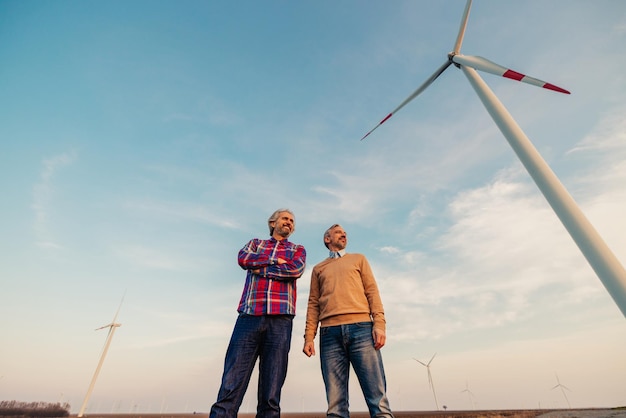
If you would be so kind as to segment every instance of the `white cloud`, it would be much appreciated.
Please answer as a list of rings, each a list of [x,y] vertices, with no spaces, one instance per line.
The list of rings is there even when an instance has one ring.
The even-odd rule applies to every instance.
[[[195,258],[183,255],[169,249],[163,249],[139,245],[135,245],[127,244],[116,248],[114,252],[116,256],[132,265],[143,268],[168,271],[181,272],[185,272],[199,270],[207,268],[206,262]]]
[[[52,204],[55,192],[54,178],[58,171],[71,164],[76,160],[78,156],[76,151],[72,150],[43,160],[39,183],[35,184],[33,188],[33,201],[32,206],[35,216],[34,224],[33,226],[38,240],[37,245],[42,248],[53,249],[60,249],[64,247],[55,241],[49,228],[49,211]]]
[[[468,328],[498,328],[504,325],[538,319],[547,312],[534,308],[553,298],[553,305],[572,306],[587,305],[596,300],[605,300],[606,293],[576,246],[535,186],[526,179],[526,174],[518,164],[507,170],[503,170],[486,186],[461,192],[449,204],[449,215],[452,224],[436,243],[432,257],[426,252],[383,250],[394,262],[394,266],[376,265],[386,299],[394,303],[386,306],[390,316],[419,318],[420,326],[408,323],[396,329],[396,338],[412,340],[442,338]],[[611,202],[615,194],[622,194],[622,187],[604,191],[600,187],[595,189],[592,201]],[[607,219],[615,219],[615,213],[607,214]],[[608,166],[606,170],[615,174],[614,167]],[[606,176],[600,171],[600,179]]]
[[[223,228],[230,229],[242,229],[242,226],[228,215],[220,213],[209,206],[195,203],[156,201],[135,199],[127,202],[126,207],[132,210],[158,216],[159,218],[166,219],[173,221],[183,220],[193,222],[198,222]]]

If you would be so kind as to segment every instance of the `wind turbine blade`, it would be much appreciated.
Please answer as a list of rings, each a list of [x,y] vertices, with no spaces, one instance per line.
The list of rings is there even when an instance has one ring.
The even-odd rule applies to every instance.
[[[412,100],[421,93],[448,68],[451,64],[450,60],[447,60],[444,64],[437,69],[425,82],[408,97],[397,107],[384,118],[383,118],[381,122],[372,129],[364,136],[361,139],[361,141],[371,134],[372,132],[389,119],[389,118]]]
[[[452,59],[455,63],[493,74],[499,76],[527,83],[536,86],[544,88],[561,93],[570,94],[570,92],[553,84],[534,78],[506,68],[484,58],[479,56],[454,55]]]
[[[472,2],[472,0],[468,0],[467,2],[461,22],[458,35],[455,44],[453,52],[454,55],[459,54],[462,44],[467,25],[470,10]]]
[[[413,359],[424,366],[428,366],[426,364],[417,359],[413,358]]]
[[[435,357],[436,356],[436,352],[432,357],[428,363],[429,366],[430,364]]]
[[[122,299],[115,314],[112,324],[115,324],[116,320],[122,305],[125,298],[126,292],[126,290],[123,295]]]

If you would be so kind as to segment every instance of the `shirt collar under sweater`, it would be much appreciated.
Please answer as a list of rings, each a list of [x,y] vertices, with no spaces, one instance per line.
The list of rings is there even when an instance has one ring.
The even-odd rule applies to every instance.
[[[329,258],[339,258],[345,256],[347,250],[343,249],[339,251],[329,251]]]

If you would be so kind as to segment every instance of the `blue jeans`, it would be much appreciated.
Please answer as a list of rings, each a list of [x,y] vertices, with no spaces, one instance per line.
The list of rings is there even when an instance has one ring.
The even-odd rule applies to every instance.
[[[259,359],[259,374],[257,398],[257,418],[280,418],[280,396],[287,372],[288,355],[291,341],[293,317],[288,315],[275,315],[253,316],[240,314],[236,322],[226,354],[221,386],[218,393],[217,400],[211,407],[209,418],[236,418],[250,380],[257,358]]]
[[[386,382],[381,353],[374,348],[371,321],[351,324],[324,327],[320,328],[320,356],[322,373],[325,385],[328,405],[327,416],[334,417],[349,418],[349,397],[348,384],[351,364],[359,381],[369,412],[371,417],[393,417],[386,394]]]

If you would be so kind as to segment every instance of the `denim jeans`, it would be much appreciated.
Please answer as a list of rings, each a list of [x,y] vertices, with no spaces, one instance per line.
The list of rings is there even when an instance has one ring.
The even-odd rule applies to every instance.
[[[393,417],[386,394],[386,382],[381,353],[374,348],[371,321],[351,324],[324,327],[320,329],[320,356],[322,373],[325,385],[328,405],[327,416],[334,417],[349,418],[349,398],[348,384],[351,364],[359,381],[369,412],[371,417]]]
[[[211,407],[209,418],[236,418],[251,377],[257,358],[259,359],[259,374],[257,398],[257,418],[278,418],[280,414],[280,396],[287,372],[288,355],[291,341],[293,317],[288,315],[275,315],[253,316],[240,314],[236,322],[226,354],[221,386],[218,393],[217,400]]]

